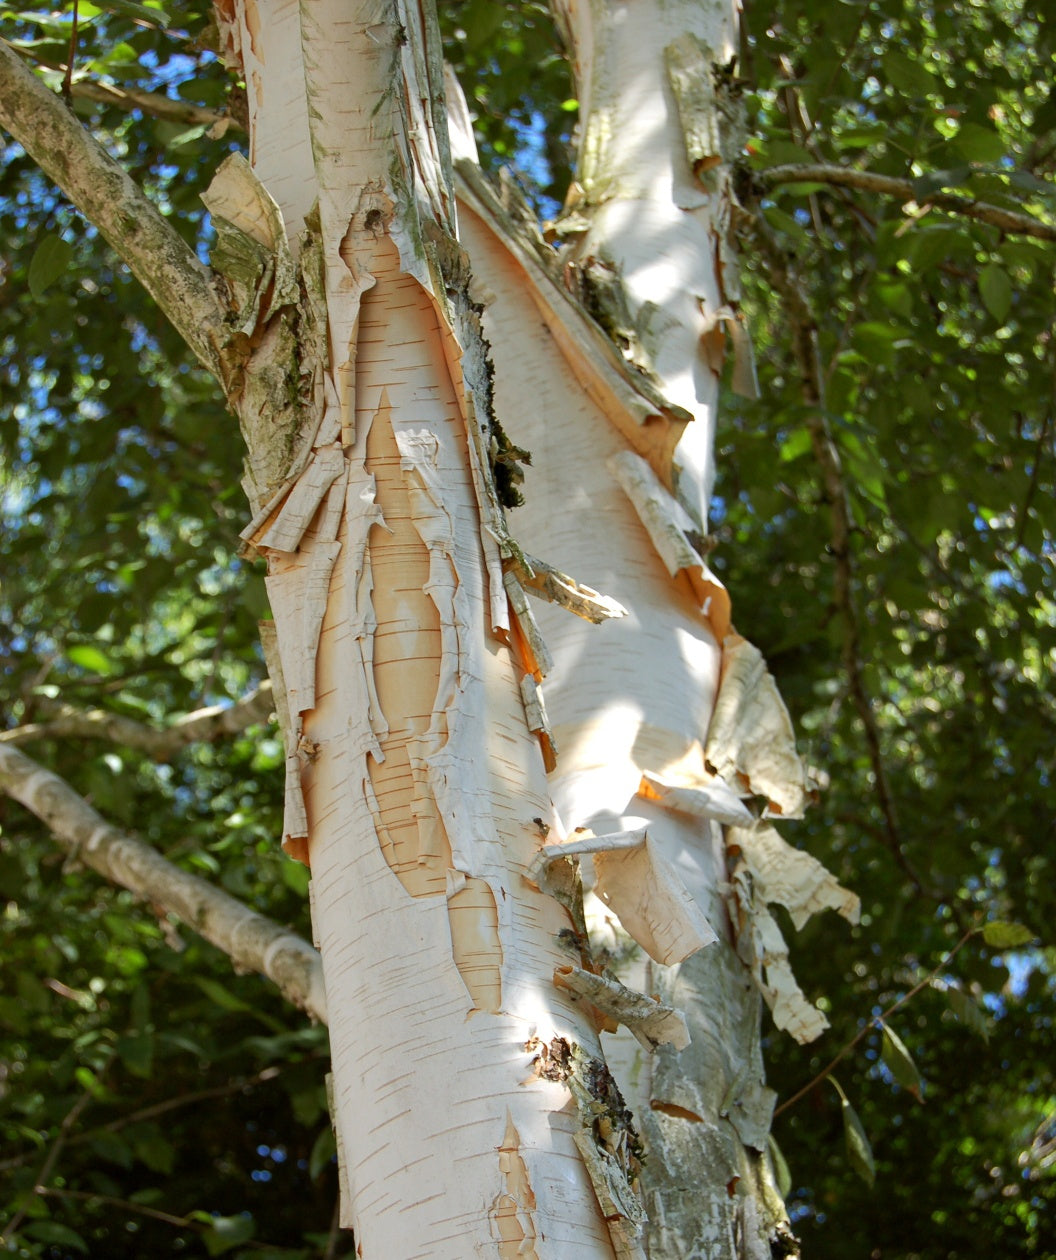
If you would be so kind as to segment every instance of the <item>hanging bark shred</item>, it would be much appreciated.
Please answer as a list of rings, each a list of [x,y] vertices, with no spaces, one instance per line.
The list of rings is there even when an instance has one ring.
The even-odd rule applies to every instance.
[[[667,491],[645,461],[633,452],[624,452],[609,459],[609,468],[631,502],[671,577],[685,574],[718,642],[722,642],[730,628],[730,598],[722,583],[710,569],[689,537],[697,531],[696,524],[676,498]]]
[[[548,1044],[533,1036],[524,1047],[533,1057],[533,1071],[537,1076],[566,1085],[577,1107],[579,1124],[573,1136],[584,1160],[602,1211],[608,1221],[617,1260],[647,1260],[641,1241],[646,1216],[636,1189],[643,1155],[641,1140],[618,1087],[603,1060],[589,1055],[576,1043],[557,1037]]]

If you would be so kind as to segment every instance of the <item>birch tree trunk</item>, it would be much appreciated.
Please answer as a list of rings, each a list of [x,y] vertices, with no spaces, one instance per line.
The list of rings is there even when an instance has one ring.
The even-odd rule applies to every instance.
[[[473,1254],[603,1257],[639,1254],[627,1118],[607,1076],[590,1018],[551,982],[570,924],[566,911],[524,879],[551,819],[530,660],[502,578],[502,522],[488,466],[489,377],[463,253],[454,239],[454,207],[436,40],[414,5],[240,1],[223,12],[230,56],[243,66],[251,105],[250,166],[234,160],[219,172],[208,197],[251,348],[241,391],[233,395],[249,445],[247,487],[255,513],[245,540],[267,557],[279,671],[288,703],[285,845],[312,865],[313,923],[324,962],[333,1060],[333,1108],[343,1175],[343,1217],[364,1256],[464,1257]],[[597,1137],[596,1120],[607,1114],[609,1135],[611,1150]],[[243,259],[259,255],[254,275],[244,275]]]
[[[757,652],[731,631],[729,598],[704,561],[717,384],[729,329],[736,386],[752,388],[729,236],[734,204],[720,135],[734,112],[728,89],[735,14],[721,5],[558,4],[576,59],[585,111],[578,195],[557,229],[570,243],[556,255],[481,182],[464,128],[459,142],[463,231],[478,280],[459,241],[437,40],[428,15],[401,0],[216,0],[221,39],[247,85],[251,152],[223,163],[205,198],[218,233],[210,273],[44,87],[0,45],[0,119],[109,238],[221,383],[246,437],[247,547],[265,557],[274,622],[262,628],[287,748],[284,847],[312,866],[313,924],[322,956],[333,1058],[332,1104],[343,1180],[342,1215],[363,1257],[766,1257],[789,1244],[765,1155],[773,1098],[764,1083],[759,1044],[760,992],[779,1026],[807,1041],[825,1022],[796,989],[768,902],[783,901],[797,923],[823,905],[853,916],[856,902],[765,822],[800,811],[808,792],[785,711]],[[617,604],[527,556],[507,533],[493,469],[514,457],[495,412],[540,469],[516,523],[520,542],[619,597]],[[639,1043],[608,1042],[648,1136],[648,1233],[638,1197],[642,1143],[602,1054],[598,1029],[632,1028]],[[594,943],[581,909],[580,862],[595,879]],[[525,587],[579,612],[544,609],[541,638]],[[479,318],[484,298],[497,369],[494,388]],[[538,687],[547,669],[552,729]]]
[[[607,1054],[642,1125],[649,1155],[643,1174],[649,1257],[769,1256],[795,1246],[770,1174],[767,1146],[774,1095],[765,1084],[760,1048],[761,990],[781,1026],[807,1041],[826,1025],[792,982],[779,933],[766,907],[766,868],[771,856],[799,891],[820,875],[738,799],[760,796],[764,815],[801,813],[808,789],[784,709],[756,651],[731,630],[729,597],[706,565],[717,390],[730,329],[736,389],[754,390],[754,369],[739,312],[727,143],[736,151],[736,106],[729,89],[737,34],[733,4],[556,3],[573,51],[582,113],[578,183],[554,232],[563,245],[556,268],[465,167],[463,236],[489,301],[485,323],[496,362],[496,405],[508,428],[533,453],[524,506],[512,518],[520,543],[573,572],[588,574],[630,614],[597,632],[543,609],[539,622],[555,662],[545,690],[559,754],[549,785],[565,830],[613,838],[592,842],[598,894],[592,925],[628,983],[686,1014],[692,1044],[645,1050],[625,1034],[605,1040]],[[551,283],[556,280],[609,336],[606,349]],[[671,885],[699,913],[674,932]],[[645,826],[649,856],[613,850]],[[828,883],[829,903],[854,916],[857,903]],[[628,960],[628,942],[611,910],[644,948]]]

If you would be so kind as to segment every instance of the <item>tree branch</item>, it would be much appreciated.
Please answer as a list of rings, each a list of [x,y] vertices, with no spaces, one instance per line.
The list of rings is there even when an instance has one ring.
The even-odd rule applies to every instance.
[[[894,801],[885,767],[877,724],[865,683],[861,657],[859,619],[855,597],[851,542],[852,518],[845,484],[841,457],[824,411],[824,380],[818,351],[816,322],[797,277],[793,275],[788,260],[757,215],[753,217],[749,228],[767,259],[769,280],[782,299],[790,321],[793,352],[807,409],[805,422],[820,472],[830,519],[830,552],[834,560],[833,600],[844,626],[841,660],[851,698],[862,725],[884,825],[885,844],[917,892],[925,891],[922,881],[903,851]]]
[[[204,1223],[184,1217],[180,1217],[143,1205],[120,1199],[97,1192],[60,1189],[39,1185],[34,1187],[34,1193],[42,1197],[51,1197],[98,1204],[114,1208],[132,1215],[139,1215],[181,1228],[188,1228],[200,1234],[208,1228]]]
[[[917,984],[878,1015],[870,1018],[853,1038],[843,1046],[826,1067],[801,1088],[775,1108],[773,1115],[774,1119],[793,1105],[828,1077],[836,1066],[853,1050],[874,1027],[882,1027],[892,1014],[910,1000],[925,987],[943,970],[966,943],[977,933],[977,929],[969,929],[961,938],[944,956],[934,969],[928,972]]]
[[[258,972],[273,981],[287,999],[325,1024],[327,1018],[320,957],[315,949],[293,931],[256,912],[208,882],[177,867],[140,840],[111,826],[66,782],[10,745],[0,745],[0,788],[21,803],[49,827],[58,843],[74,857],[109,880],[179,916],[188,926],[226,953],[237,967]]]
[[[202,125],[223,128],[215,134],[220,136],[229,128],[245,132],[245,126],[231,113],[177,100],[163,94],[130,87],[124,87],[90,78],[75,78],[71,76],[69,92],[74,99],[83,99],[129,112],[140,111],[156,118],[190,126]],[[35,66],[65,74],[70,74],[70,64],[54,61],[37,55],[37,50],[13,44],[12,49],[27,62]]]
[[[752,172],[752,181],[767,191],[779,185],[794,183],[820,183],[851,188],[897,198],[903,202],[910,201],[981,221],[1008,233],[1028,235],[1044,240],[1056,241],[1056,227],[1042,222],[1026,214],[954,194],[938,192],[922,195],[915,190],[911,181],[828,164],[789,164]]]
[[[129,266],[200,361],[219,380],[228,377],[223,352],[228,336],[224,321],[224,311],[207,268],[128,175],[35,74],[27,68],[9,44],[0,39],[0,121],[52,181],[95,226]]]
[[[229,129],[244,130],[234,116],[224,111],[211,109],[191,103],[175,100],[163,94],[132,88],[120,87],[94,80],[81,79],[72,82],[71,91],[73,97],[117,108],[126,112],[140,111],[153,117],[191,127],[200,125]]]
[[[156,760],[167,760],[191,743],[208,741],[241,732],[249,726],[265,720],[274,709],[271,681],[264,681],[259,688],[232,705],[214,705],[182,716],[165,728],[158,728],[125,716],[100,709],[84,710],[65,704],[56,704],[47,720],[23,725],[0,733],[0,743],[19,745],[46,738],[89,738],[102,739],[143,751]],[[49,712],[48,702],[42,702],[45,713]]]

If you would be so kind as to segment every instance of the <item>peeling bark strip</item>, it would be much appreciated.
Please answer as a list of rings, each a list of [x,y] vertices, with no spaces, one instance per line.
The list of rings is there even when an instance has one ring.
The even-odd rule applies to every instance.
[[[618,1022],[626,1026],[644,1047],[654,1049],[663,1044],[671,1044],[677,1052],[685,1048],[691,1043],[684,1015],[673,1008],[664,1006],[647,995],[635,992],[616,980],[574,966],[564,965],[555,970],[553,983],[587,1000]]]
[[[684,574],[717,640],[721,643],[730,629],[730,599],[725,587],[712,572],[691,540],[696,528],[686,509],[666,491],[644,460],[631,452],[624,452],[609,459],[610,471],[629,498],[669,574],[674,577]]]
[[[760,651],[740,636],[732,635],[724,641],[722,679],[705,746],[705,760],[712,771],[732,786],[736,784],[747,795],[758,795],[767,799],[766,814],[800,819],[814,792],[797,751],[791,720]]]
[[[646,1260],[640,1239],[646,1218],[636,1189],[643,1153],[642,1143],[618,1087],[603,1060],[586,1053],[580,1045],[558,1037],[547,1044],[533,1036],[524,1048],[534,1054],[533,1068],[542,1079],[564,1083],[569,1090],[578,1110],[579,1125],[573,1137],[585,1160],[598,1201],[611,1230],[617,1260]]]
[[[221,236],[215,263],[229,278],[232,326],[246,340],[247,368],[233,399],[249,446],[246,486],[253,514],[243,539],[267,559],[276,687],[284,693],[288,791],[283,843],[311,863],[313,916],[332,1014],[333,1112],[343,1167],[342,1224],[354,1227],[362,1255],[611,1257],[620,1227],[607,1224],[583,1156],[563,1080],[523,1076],[525,1036],[566,1041],[600,1064],[596,1035],[571,995],[551,985],[566,913],[523,879],[539,840],[532,818],[553,815],[543,777],[554,751],[538,687],[549,661],[523,586],[530,581],[596,620],[619,615],[618,606],[545,566],[530,567],[508,537],[492,471],[516,456],[493,419],[488,364],[464,255],[456,240],[437,41],[417,5],[343,0],[224,0],[221,17],[230,59],[245,75],[250,101],[251,161],[224,165],[208,196]],[[310,137],[310,159],[295,185],[277,174]],[[429,1168],[430,1194],[421,1195],[421,1168]]]
[[[534,454],[517,523],[520,541],[573,572],[591,574],[629,613],[596,636],[543,606],[535,613],[555,663],[544,684],[561,758],[550,780],[559,814],[577,829],[542,850],[531,875],[563,902],[574,900],[580,858],[593,864],[602,908],[592,921],[614,932],[612,911],[668,968],[641,958],[625,985],[685,1013],[693,1041],[681,1052],[605,1038],[655,1154],[642,1175],[649,1260],[766,1257],[785,1217],[764,1154],[774,1099],[762,1076],[757,978],[772,983],[769,971],[737,956],[727,924],[728,860],[720,826],[751,827],[756,792],[776,811],[793,812],[810,788],[752,744],[750,721],[728,720],[762,694],[758,710],[778,734],[766,673],[739,672],[725,594],[710,588],[705,523],[713,469],[711,452],[718,379],[731,338],[736,388],[756,391],[730,230],[734,207],[727,164],[726,118],[703,118],[733,86],[718,75],[736,52],[733,6],[558,2],[575,63],[584,122],[578,185],[550,235],[563,244],[549,254],[467,164],[470,145],[460,144],[461,222],[483,292],[494,294],[485,318],[497,361],[498,406],[522,422],[515,434]],[[697,922],[673,931],[675,915],[660,912],[663,892]],[[758,939],[754,919],[744,918],[744,947]],[[709,738],[721,685],[726,710]],[[699,121],[696,157],[685,140]],[[589,303],[588,321],[569,294]],[[702,109],[691,127],[696,88]],[[732,652],[724,675],[724,639]]]

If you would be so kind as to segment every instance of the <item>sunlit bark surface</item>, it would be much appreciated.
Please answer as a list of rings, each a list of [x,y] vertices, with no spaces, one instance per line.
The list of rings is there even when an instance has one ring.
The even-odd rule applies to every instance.
[[[549,249],[503,207],[472,167],[462,167],[463,225],[479,278],[457,240],[440,61],[429,17],[401,0],[217,0],[224,55],[247,83],[251,157],[228,157],[204,197],[217,231],[210,272],[33,75],[0,49],[2,120],[112,242],[221,384],[246,436],[247,548],[266,558],[273,619],[261,627],[287,751],[283,846],[313,867],[313,919],[322,954],[333,1049],[332,1102],[343,1178],[342,1213],[362,1256],[765,1257],[790,1247],[764,1158],[772,1104],[759,1060],[759,993],[780,1029],[809,1042],[826,1021],[798,990],[770,903],[784,904],[796,926],[823,907],[855,919],[858,901],[768,821],[799,816],[810,794],[787,715],[759,653],[732,630],[729,597],[706,563],[717,383],[729,345],[734,389],[756,389],[737,279],[729,163],[737,149],[732,10],[722,5],[561,0],[556,6],[574,52],[584,112],[578,182]],[[495,349],[498,414],[536,461],[516,533],[542,566],[511,539],[488,466],[503,449],[479,318],[483,300]],[[608,1048],[648,1134],[647,1224],[638,1195],[641,1142],[600,1052],[598,1033],[620,1022],[638,1038],[609,1037]],[[311,959],[257,923],[251,965],[284,977]],[[128,864],[131,842],[92,822],[88,848],[132,888],[148,885]],[[50,818],[53,790],[9,748],[11,780]],[[594,622],[628,615],[601,629],[550,611],[533,618],[525,586]],[[595,881],[589,933],[578,895],[581,865]],[[85,816],[54,816],[78,840]],[[309,977],[308,1006],[324,1009]]]
[[[461,224],[483,289],[494,294],[485,321],[495,356],[498,406],[505,424],[532,453],[525,507],[512,515],[512,527],[525,548],[590,581],[629,609],[628,618],[594,630],[543,608],[539,620],[556,662],[545,691],[560,757],[550,784],[566,833],[581,826],[603,836],[647,823],[649,833],[707,918],[717,939],[684,961],[663,967],[640,952],[621,975],[686,1013],[693,1044],[680,1052],[669,1046],[649,1054],[633,1042],[605,1043],[647,1132],[651,1149],[644,1173],[650,1257],[770,1256],[770,1239],[783,1213],[764,1164],[773,1094],[765,1087],[759,1040],[760,1001],[750,971],[738,957],[727,907],[727,855],[719,822],[667,809],[638,792],[645,772],[700,790],[715,781],[703,752],[723,666],[724,609],[681,569],[674,581],[615,472],[629,445],[583,390],[581,378],[542,317],[526,274],[482,216],[466,209]],[[713,476],[712,451],[720,358],[707,340],[721,308],[730,306],[715,264],[727,249],[729,207],[720,177],[705,187],[690,168],[682,126],[669,83],[670,48],[690,36],[706,49],[705,74],[731,56],[735,15],[721,6],[598,4],[560,6],[575,44],[583,118],[578,192],[570,209],[563,262],[566,285],[588,289],[597,275],[622,280],[628,323],[610,330],[656,379],[665,398],[693,415],[670,466],[649,452],[646,438],[632,442],[703,528]],[[609,941],[618,950],[628,939],[618,932]]]
[[[464,288],[466,271],[455,241],[445,135],[431,116],[441,85],[420,15],[387,4],[244,2],[225,12],[229,57],[245,68],[252,124],[251,163],[279,207],[300,268],[299,297],[283,316],[298,332],[285,343],[274,316],[250,364],[241,420],[249,436],[270,407],[288,434],[286,454],[250,449],[248,489],[255,514],[246,539],[265,556],[287,709],[288,791],[284,844],[312,866],[313,922],[324,962],[333,1060],[333,1107],[344,1179],[343,1216],[363,1256],[636,1256],[634,1233],[607,1226],[582,1153],[584,1104],[573,1101],[572,1062],[601,1065],[597,1036],[587,1016],[552,981],[570,919],[523,874],[553,822],[539,741],[526,720],[519,630],[507,604],[474,404],[486,413],[478,382],[486,375]],[[226,187],[222,176],[210,197],[252,235],[254,230]],[[300,398],[292,407],[266,382],[295,374]],[[249,394],[265,388],[263,409]]]

